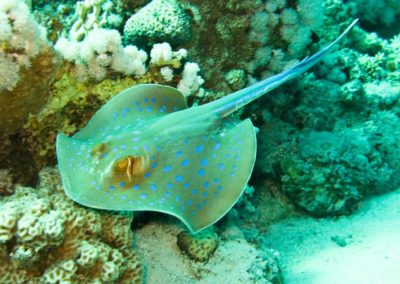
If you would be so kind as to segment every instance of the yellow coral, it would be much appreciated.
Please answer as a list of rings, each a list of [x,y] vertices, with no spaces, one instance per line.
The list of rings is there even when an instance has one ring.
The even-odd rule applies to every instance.
[[[219,242],[218,237],[213,228],[208,228],[195,235],[194,235],[187,231],[183,231],[179,233],[177,239],[177,243],[180,249],[184,252],[191,258],[198,261],[205,261],[209,260],[214,253],[218,246]]]
[[[132,217],[116,216],[82,208],[66,197],[61,187],[58,172],[54,169],[47,168],[41,171],[39,189],[17,186],[15,195],[0,200],[0,263],[0,283],[28,283],[48,283],[143,283],[143,270],[135,251],[131,248],[132,234],[129,228]]]

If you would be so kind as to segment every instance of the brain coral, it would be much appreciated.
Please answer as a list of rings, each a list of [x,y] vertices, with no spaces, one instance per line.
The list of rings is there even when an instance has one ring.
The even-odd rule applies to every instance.
[[[209,260],[214,253],[217,248],[219,243],[218,236],[212,228],[209,228],[198,233],[194,235],[187,231],[183,231],[178,234],[177,239],[177,243],[180,249],[184,252],[191,258],[198,261],[205,261]]]
[[[191,27],[190,18],[185,13],[177,0],[154,0],[128,19],[124,28],[124,35],[127,43],[134,44],[141,46],[155,44],[153,43],[167,42],[173,45],[181,44],[189,40],[191,36]]]
[[[129,226],[132,219],[128,217],[108,215],[85,209],[76,205],[65,196],[60,185],[58,173],[55,169],[43,169],[40,174],[40,184],[38,189],[17,186],[16,193],[12,196],[0,200],[0,264],[0,283],[7,283],[142,283],[143,271],[137,256],[131,247],[131,233]]]

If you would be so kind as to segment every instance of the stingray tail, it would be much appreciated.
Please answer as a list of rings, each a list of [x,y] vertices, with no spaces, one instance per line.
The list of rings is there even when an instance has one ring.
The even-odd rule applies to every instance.
[[[214,107],[221,117],[225,117],[235,111],[281,85],[286,82],[300,75],[308,70],[321,60],[326,55],[331,52],[333,48],[354,26],[359,21],[356,18],[337,39],[312,56],[304,58],[304,59],[289,69],[284,71],[281,73],[268,78],[244,89],[238,91],[228,96],[215,101]]]

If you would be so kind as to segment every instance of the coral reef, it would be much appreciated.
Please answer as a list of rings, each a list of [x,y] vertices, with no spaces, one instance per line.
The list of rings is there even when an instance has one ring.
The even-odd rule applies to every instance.
[[[56,63],[55,55],[50,47],[50,43],[47,40],[45,31],[34,19],[30,13],[26,4],[21,0],[15,1],[3,1],[0,5],[0,111],[1,114],[0,134],[12,134],[24,123],[30,113],[38,111],[43,105],[48,97],[48,90],[51,83],[54,78]]]
[[[263,126],[258,137],[260,142],[257,166],[258,170],[277,182],[280,188],[296,205],[312,215],[318,216],[347,214],[351,213],[366,196],[396,189],[400,183],[395,174],[400,170],[399,163],[400,154],[392,139],[397,139],[398,134],[393,124],[398,121],[397,108],[400,93],[398,59],[398,37],[386,40],[356,28],[350,37],[351,48],[345,48],[329,56],[310,73],[300,80],[275,92],[272,96],[264,99],[267,109],[257,111],[253,109]],[[333,7],[330,0],[328,13],[341,9],[343,13],[350,13],[350,7]]]
[[[121,36],[117,30],[99,29],[93,29],[87,33],[87,36],[80,42],[73,40],[69,41],[68,39],[61,37],[55,45],[55,49],[61,53],[64,59],[68,61],[73,62],[76,70],[77,77],[82,81],[87,81],[91,80],[100,81],[105,79],[109,70],[127,75],[136,76],[140,77],[144,75],[146,71],[145,64],[147,57],[146,52],[139,50],[134,46],[122,46]]]
[[[395,23],[396,19],[400,14],[400,10],[399,3],[395,0],[386,0],[382,1],[374,0],[357,0],[351,5],[354,5],[356,11],[356,15],[361,18],[362,21],[366,21],[370,24],[383,24],[389,26]]]
[[[177,239],[177,244],[180,249],[192,259],[199,261],[206,261],[210,259],[214,253],[218,246],[219,242],[218,237],[213,227],[211,227],[200,232],[194,235],[187,231],[183,231],[178,234]]]
[[[190,40],[191,34],[191,25],[189,16],[185,12],[178,1],[174,0],[154,0],[152,1],[129,18],[124,27],[124,38],[127,43],[133,44],[146,47],[154,45],[156,43],[168,42],[172,45],[180,45]]]
[[[40,172],[40,183],[37,189],[18,186],[14,195],[0,200],[0,258],[2,263],[0,277],[1,283],[81,283],[85,282],[98,283],[143,283],[143,269],[135,252],[132,248],[132,233],[130,229],[131,217],[127,217],[97,212],[79,207],[66,197],[61,186],[57,170],[47,168]]]
[[[5,169],[0,169],[0,196],[10,195],[14,193],[14,184],[13,184],[11,175],[9,170]]]

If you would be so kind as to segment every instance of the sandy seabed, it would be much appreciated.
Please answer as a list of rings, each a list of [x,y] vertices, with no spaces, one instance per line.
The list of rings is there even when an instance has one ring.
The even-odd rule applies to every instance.
[[[285,220],[272,226],[264,237],[264,245],[280,252],[285,283],[348,284],[385,283],[389,284],[400,283],[400,190],[381,196],[372,198],[364,203],[353,216],[328,219],[298,218]]]

